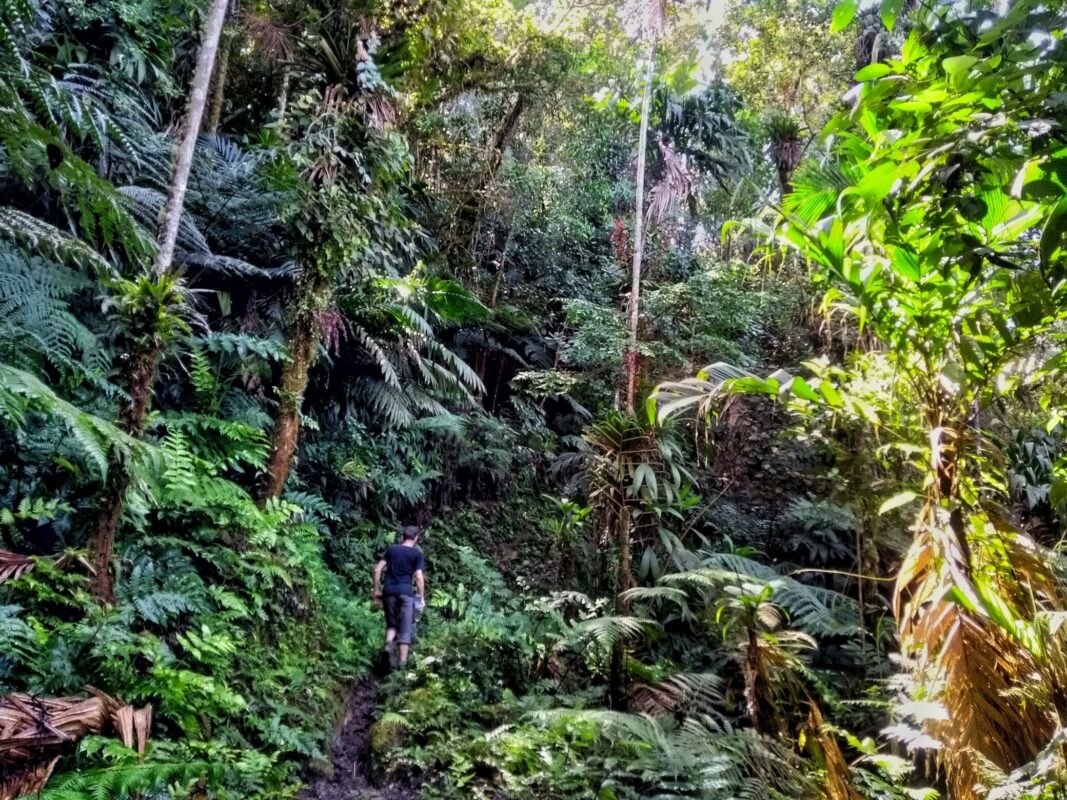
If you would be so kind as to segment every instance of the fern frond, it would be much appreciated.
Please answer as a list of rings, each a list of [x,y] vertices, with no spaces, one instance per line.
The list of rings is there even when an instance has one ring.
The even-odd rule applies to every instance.
[[[151,448],[120,430],[116,426],[82,410],[62,398],[36,377],[22,370],[0,363],[0,417],[6,417],[17,425],[23,424],[26,412],[31,409],[53,417],[64,425],[85,456],[94,465],[101,476],[106,476],[109,452],[114,452],[123,462],[129,462],[137,455],[148,455]]]

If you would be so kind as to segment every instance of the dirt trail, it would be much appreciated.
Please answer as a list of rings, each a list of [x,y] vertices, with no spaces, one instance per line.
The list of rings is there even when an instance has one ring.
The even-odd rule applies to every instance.
[[[376,681],[368,678],[354,687],[349,699],[344,719],[331,745],[332,774],[320,776],[312,780],[298,795],[298,800],[415,800],[418,794],[416,787],[397,783],[378,786],[371,779],[367,757],[370,728],[374,722],[377,705],[378,687]]]

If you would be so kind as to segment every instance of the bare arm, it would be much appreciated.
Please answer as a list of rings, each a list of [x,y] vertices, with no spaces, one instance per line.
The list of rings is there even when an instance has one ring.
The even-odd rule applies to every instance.
[[[425,584],[424,575],[422,570],[417,570],[414,575],[416,583],[418,595],[425,600]]]
[[[377,564],[374,570],[373,577],[373,596],[376,598],[381,596],[381,576],[386,566],[386,561],[382,558]]]

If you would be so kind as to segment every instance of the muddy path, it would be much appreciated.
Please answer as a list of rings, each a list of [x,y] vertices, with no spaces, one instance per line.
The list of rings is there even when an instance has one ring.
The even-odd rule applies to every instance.
[[[417,787],[411,784],[391,783],[377,785],[371,777],[368,756],[370,730],[376,718],[378,694],[377,682],[369,677],[355,686],[350,694],[344,718],[336,733],[330,749],[330,766],[319,772],[324,773],[312,778],[298,796],[298,800],[415,800],[418,795]]]

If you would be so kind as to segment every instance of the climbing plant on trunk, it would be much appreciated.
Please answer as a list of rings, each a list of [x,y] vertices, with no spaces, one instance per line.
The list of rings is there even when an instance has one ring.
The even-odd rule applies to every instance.
[[[196,66],[190,87],[183,129],[174,158],[172,177],[166,203],[161,214],[157,253],[151,274],[117,284],[118,304],[123,313],[125,325],[124,342],[127,350],[122,361],[121,380],[129,399],[119,412],[119,423],[124,431],[137,438],[142,438],[149,410],[158,363],[166,345],[180,325],[178,311],[181,301],[179,286],[171,272],[192,161],[204,114],[221,32],[229,0],[213,0],[204,23]],[[113,596],[110,566],[115,536],[125,505],[126,494],[132,480],[130,473],[117,459],[113,459],[97,503],[97,513],[91,528],[89,546],[93,569],[92,590],[96,597],[106,602]]]
[[[311,369],[324,334],[343,338],[349,327],[336,305],[340,293],[380,276],[395,276],[412,263],[417,252],[418,230],[410,212],[407,183],[411,157],[402,138],[389,128],[391,93],[376,70],[369,45],[374,31],[364,30],[358,21],[330,19],[340,29],[315,40],[314,49],[304,54],[301,92],[291,104],[285,120],[293,200],[283,217],[300,274],[286,317],[288,355],[277,392],[269,461],[259,497],[262,503],[282,495],[299,441],[301,411]],[[332,42],[347,42],[347,50]]]

